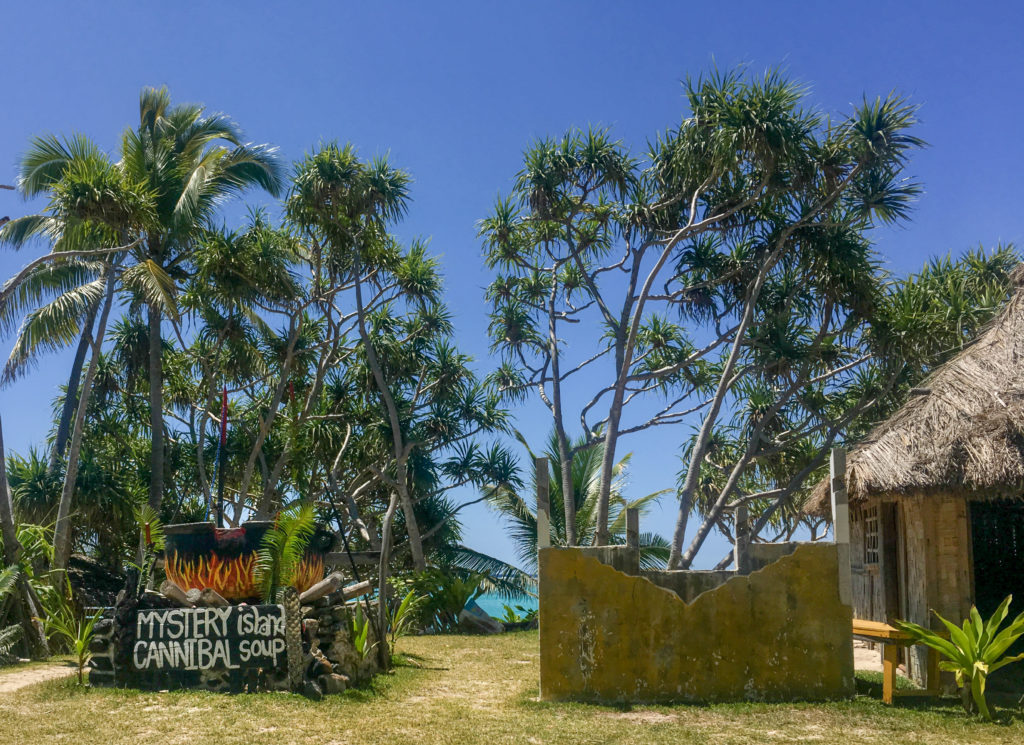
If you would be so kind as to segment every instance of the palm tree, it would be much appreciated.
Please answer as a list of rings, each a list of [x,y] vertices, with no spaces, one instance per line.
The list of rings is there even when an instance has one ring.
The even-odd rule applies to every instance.
[[[280,170],[272,147],[243,144],[239,128],[223,115],[204,116],[203,106],[183,105],[171,107],[168,91],[146,88],[140,96],[140,125],[122,135],[121,160],[114,165],[89,139],[78,135],[64,140],[51,136],[36,138],[20,166],[19,187],[26,196],[49,194],[50,208],[45,212],[5,224],[0,240],[16,247],[39,235],[54,241],[52,254],[31,264],[4,286],[0,302],[0,317],[12,317],[11,300],[34,280],[46,279],[39,268],[87,258],[103,260],[79,269],[92,271],[88,285],[67,288],[73,277],[43,288],[58,296],[40,317],[29,315],[13,360],[24,366],[38,347],[65,346],[91,325],[101,297],[113,298],[114,281],[148,309],[148,365],[151,445],[149,505],[159,510],[163,489],[164,453],[162,344],[159,330],[165,314],[176,318],[175,283],[186,276],[198,237],[209,228],[219,201],[254,185],[276,194],[281,186]],[[68,493],[58,514],[57,558],[63,558],[60,516],[68,514],[76,469],[71,452],[65,477]],[[95,360],[103,339],[103,329],[97,329],[92,341]],[[81,419],[87,407],[88,385],[76,405]],[[79,389],[78,380],[69,380],[69,398]],[[49,335],[23,333],[39,327]],[[25,296],[25,303],[43,295]]]
[[[64,570],[70,550],[69,516],[77,475],[86,413],[117,282],[127,283],[132,270],[121,273],[121,267],[130,247],[115,244],[146,224],[151,213],[149,193],[134,183],[91,142],[81,136],[62,141],[54,137],[36,138],[22,162],[19,183],[26,196],[47,192],[50,201],[45,214],[27,217],[5,226],[2,238],[16,246],[43,231],[54,237],[54,251],[31,265],[4,286],[1,311],[10,318],[17,309],[35,302],[38,306],[26,315],[3,376],[9,380],[21,373],[40,349],[55,348],[68,344],[81,332],[93,354],[77,399],[66,472],[55,525],[53,569]],[[74,398],[79,386],[73,375],[66,398]],[[38,305],[48,295],[54,298],[49,303]],[[81,261],[83,255],[95,260],[86,264]]]
[[[532,572],[536,571],[537,551],[536,489],[536,473],[532,473],[525,496],[516,490],[505,486],[487,489],[487,501],[509,525],[510,534],[516,546],[517,556],[522,566]],[[592,543],[598,530],[597,517],[601,471],[604,448],[601,444],[579,451],[573,456],[571,474],[575,501],[576,535],[579,546]],[[658,498],[671,490],[661,490],[633,500],[626,499],[623,495],[626,485],[626,472],[632,454],[628,454],[614,464],[609,517],[610,543],[625,543],[626,508],[636,508],[643,514]],[[565,525],[561,469],[557,455],[559,451],[557,435],[551,434],[544,453],[548,460],[549,469],[551,544],[555,546],[568,546]],[[668,557],[669,543],[659,535],[648,532],[640,535],[640,561],[643,568],[663,567]],[[585,443],[582,437],[572,443],[572,449],[581,448]],[[530,454],[531,460],[537,460],[522,436],[517,435]],[[481,561],[479,569],[486,568]]]
[[[136,252],[137,278],[148,312],[149,338],[149,384],[151,443],[149,506],[158,511],[162,500],[164,468],[163,377],[160,327],[165,314],[176,315],[173,297],[176,282],[184,278],[201,234],[210,227],[217,205],[225,198],[255,186],[277,195],[281,186],[281,171],[273,147],[243,143],[240,129],[222,114],[206,115],[203,106],[191,104],[172,106],[167,88],[144,88],[140,97],[140,122],[137,129],[125,131],[121,145],[121,168],[153,193],[156,217],[138,237],[141,241]]]

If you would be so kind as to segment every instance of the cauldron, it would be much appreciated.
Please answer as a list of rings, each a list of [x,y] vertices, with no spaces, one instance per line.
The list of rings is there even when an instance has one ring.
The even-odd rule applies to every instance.
[[[228,600],[237,601],[259,599],[260,591],[254,576],[258,550],[265,534],[274,524],[269,521],[249,521],[236,528],[218,528],[211,522],[206,522],[171,525],[165,527],[165,571],[168,578],[184,590],[211,588]],[[333,547],[334,535],[319,525],[310,541],[304,558],[299,564],[292,584],[301,592],[322,579],[324,574],[324,555]]]

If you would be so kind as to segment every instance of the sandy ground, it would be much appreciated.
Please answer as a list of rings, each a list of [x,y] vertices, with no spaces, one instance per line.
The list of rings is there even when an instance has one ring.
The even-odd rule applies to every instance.
[[[859,640],[854,640],[854,666],[855,670],[882,672],[883,668],[880,649],[873,650],[868,647],[867,643]],[[897,674],[906,677],[906,672],[904,666],[900,665],[897,669]]]
[[[0,694],[9,693],[30,685],[75,674],[76,670],[75,666],[69,662],[27,666],[23,670],[16,667],[5,670],[0,670]]]

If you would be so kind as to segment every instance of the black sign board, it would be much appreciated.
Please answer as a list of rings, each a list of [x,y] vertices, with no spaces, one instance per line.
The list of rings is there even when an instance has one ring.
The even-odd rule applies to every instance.
[[[190,671],[205,670],[274,669],[284,664],[285,656],[285,611],[282,605],[244,605],[238,606],[203,608],[178,608],[137,611],[136,636],[130,656],[133,669],[140,671]]]

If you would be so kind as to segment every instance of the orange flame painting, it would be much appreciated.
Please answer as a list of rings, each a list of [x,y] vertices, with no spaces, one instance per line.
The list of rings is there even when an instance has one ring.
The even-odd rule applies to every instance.
[[[182,557],[178,552],[172,552],[168,558],[165,567],[167,578],[184,590],[212,588],[227,600],[239,601],[259,597],[260,591],[255,580],[256,553],[250,553],[227,559],[215,554],[193,558]],[[322,555],[309,555],[302,560],[296,569],[293,585],[301,593],[323,578],[324,567]]]

